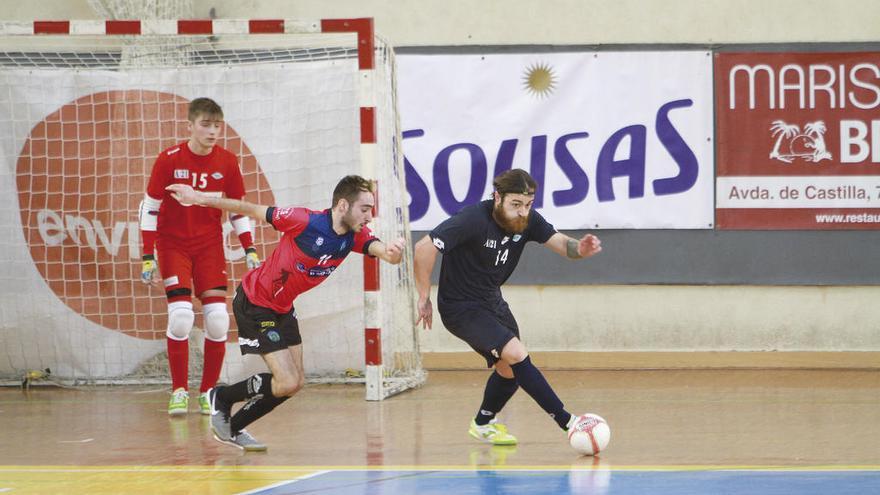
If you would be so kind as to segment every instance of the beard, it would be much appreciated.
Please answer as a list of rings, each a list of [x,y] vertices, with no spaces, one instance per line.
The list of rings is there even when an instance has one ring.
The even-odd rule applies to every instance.
[[[358,223],[353,214],[350,207],[349,211],[344,214],[342,218],[342,222],[348,229],[350,231],[357,233],[361,231],[363,226],[361,223]]]
[[[493,217],[496,222],[505,232],[513,234],[518,234],[523,232],[527,228],[530,214],[525,217],[516,216],[512,217],[507,216],[501,205],[493,207]]]

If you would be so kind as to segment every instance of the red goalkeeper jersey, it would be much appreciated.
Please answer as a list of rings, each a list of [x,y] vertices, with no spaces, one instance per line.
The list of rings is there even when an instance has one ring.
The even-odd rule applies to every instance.
[[[194,154],[185,142],[169,148],[160,153],[153,167],[147,191],[150,197],[162,200],[158,217],[157,233],[159,238],[185,242],[190,245],[222,238],[221,209],[180,205],[165,188],[169,185],[177,183],[188,184],[197,190],[213,196],[241,199],[245,193],[243,181],[236,156],[223,148],[215,145],[210,153],[204,156]]]
[[[275,229],[284,233],[279,245],[260,267],[246,273],[242,278],[242,287],[251,303],[281,314],[290,312],[296,297],[323,282],[344,260],[350,252],[368,253],[369,244],[377,240],[366,227],[356,233],[352,231],[340,236],[333,230],[330,210],[314,211],[303,208],[278,208],[272,207],[267,210],[266,219]]]

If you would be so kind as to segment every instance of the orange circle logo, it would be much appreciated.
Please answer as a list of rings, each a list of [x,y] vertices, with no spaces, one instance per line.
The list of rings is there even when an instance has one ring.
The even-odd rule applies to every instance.
[[[97,92],[75,100],[47,116],[31,130],[17,161],[16,175],[22,225],[33,261],[52,291],[72,310],[103,327],[143,339],[164,339],[167,319],[164,291],[159,287],[150,288],[140,281],[141,253],[138,212],[154,161],[161,151],[188,139],[187,122],[188,100],[172,94],[143,90]],[[272,206],[275,200],[254,156],[229,124],[219,145],[238,155],[247,193],[246,201]],[[271,249],[263,241],[278,241],[273,230],[258,218],[253,240],[265,249],[261,254],[268,255]],[[230,292],[246,269],[244,260],[228,265]],[[239,247],[234,233],[226,238],[230,246]]]

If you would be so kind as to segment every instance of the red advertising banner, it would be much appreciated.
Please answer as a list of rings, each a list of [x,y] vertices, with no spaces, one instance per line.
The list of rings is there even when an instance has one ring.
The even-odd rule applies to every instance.
[[[825,230],[836,229],[880,229],[880,53],[716,53],[715,58],[716,140],[716,226],[720,229]]]

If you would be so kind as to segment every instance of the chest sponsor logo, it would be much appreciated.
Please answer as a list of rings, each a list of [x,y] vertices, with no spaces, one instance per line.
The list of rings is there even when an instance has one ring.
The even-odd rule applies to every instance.
[[[216,180],[219,180],[223,178],[223,174],[219,172],[213,172],[215,173],[211,174],[211,177]]]
[[[174,172],[174,178],[177,179],[188,179],[189,177],[189,170],[187,169],[175,169]]]
[[[336,266],[317,266],[309,268],[305,266],[302,262],[297,262],[295,266],[298,271],[302,273],[306,273],[310,277],[326,277],[330,275],[336,268]]]
[[[493,249],[497,247],[497,240],[493,239],[487,239],[484,245],[484,247],[488,248]]]
[[[331,266],[323,267],[317,266],[308,270],[308,277],[327,277],[334,272],[337,266]]]

